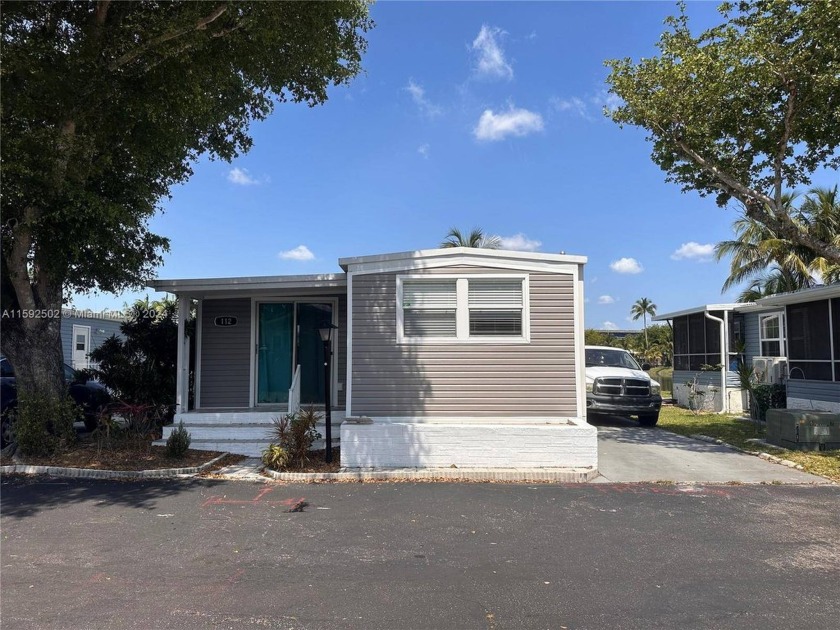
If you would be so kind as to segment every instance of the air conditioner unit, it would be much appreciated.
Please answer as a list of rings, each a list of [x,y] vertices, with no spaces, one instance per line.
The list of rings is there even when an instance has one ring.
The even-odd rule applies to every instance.
[[[757,381],[763,384],[779,384],[784,382],[787,376],[787,361],[786,357],[757,357],[752,358],[752,363]]]

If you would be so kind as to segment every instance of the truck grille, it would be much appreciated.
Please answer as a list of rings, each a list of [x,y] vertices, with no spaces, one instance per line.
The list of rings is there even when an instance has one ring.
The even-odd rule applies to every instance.
[[[596,378],[594,384],[593,393],[600,394],[618,396],[650,396],[650,391],[649,382],[641,379],[623,378]]]

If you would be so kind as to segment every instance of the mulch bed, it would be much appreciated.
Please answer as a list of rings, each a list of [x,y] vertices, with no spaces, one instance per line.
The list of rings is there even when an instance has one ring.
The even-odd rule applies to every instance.
[[[139,446],[132,444],[125,444],[108,448],[99,449],[92,439],[86,436],[67,450],[48,457],[18,456],[16,462],[7,457],[3,457],[2,465],[19,464],[105,470],[135,471],[200,466],[223,454],[219,452],[194,450],[189,449],[182,458],[174,459],[167,456],[164,446]],[[219,465],[230,465],[244,458],[237,456],[225,457]]]

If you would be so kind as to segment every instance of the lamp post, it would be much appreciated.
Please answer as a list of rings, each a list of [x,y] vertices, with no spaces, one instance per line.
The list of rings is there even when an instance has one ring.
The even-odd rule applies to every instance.
[[[319,334],[324,346],[324,380],[325,402],[325,414],[326,432],[325,439],[326,443],[325,456],[325,462],[332,463],[331,417],[331,358],[332,354],[331,341],[332,331],[338,327],[331,323],[327,323],[319,327]]]

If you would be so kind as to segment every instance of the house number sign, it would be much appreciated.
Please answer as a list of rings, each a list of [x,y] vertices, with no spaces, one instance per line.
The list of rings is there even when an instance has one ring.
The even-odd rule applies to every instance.
[[[237,318],[232,316],[220,316],[215,318],[215,326],[228,327],[235,326],[237,323]]]

